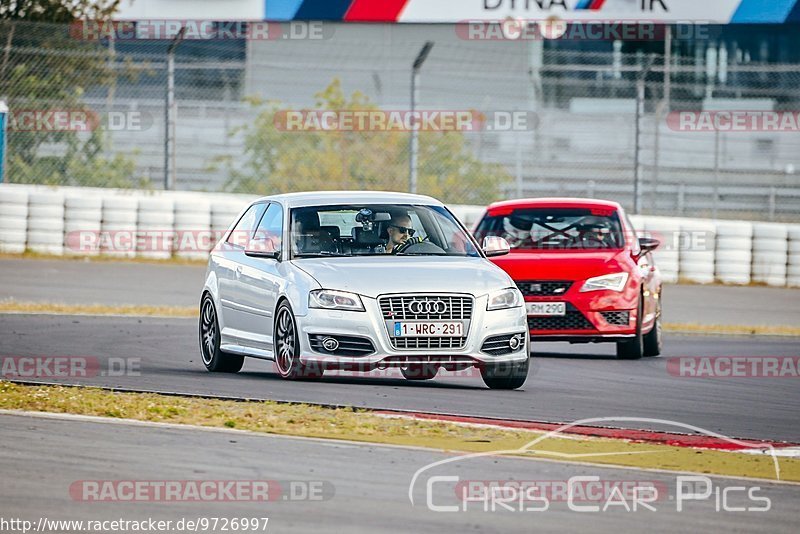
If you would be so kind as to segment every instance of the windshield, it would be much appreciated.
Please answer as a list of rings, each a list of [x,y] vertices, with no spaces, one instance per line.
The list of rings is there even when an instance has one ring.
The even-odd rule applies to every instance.
[[[402,255],[413,256],[459,256],[480,257],[479,253],[470,237],[444,207],[392,204],[374,205],[337,205],[296,208],[291,210],[290,240],[293,258],[340,256]]]
[[[479,225],[476,231],[476,236],[479,241],[488,236],[500,236],[508,241],[512,249],[525,250],[580,250],[619,249],[624,246],[624,237],[616,210],[591,208],[524,208],[506,213],[486,216]]]

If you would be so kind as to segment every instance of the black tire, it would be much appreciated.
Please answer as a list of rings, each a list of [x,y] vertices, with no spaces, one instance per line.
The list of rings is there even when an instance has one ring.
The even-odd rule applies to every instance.
[[[437,374],[440,368],[436,365],[428,364],[411,364],[406,367],[401,367],[400,370],[405,379],[413,381],[421,381],[433,379]]]
[[[644,353],[644,344],[642,332],[643,298],[640,296],[638,307],[636,333],[633,338],[623,341],[617,342],[616,349],[617,358],[621,360],[636,360],[641,359]]]
[[[281,378],[288,380],[311,379],[321,378],[324,371],[319,368],[312,368],[301,363],[299,355],[299,340],[297,327],[294,315],[287,301],[282,301],[275,312],[274,339],[274,346],[275,366]]]
[[[206,293],[201,302],[199,325],[199,337],[202,361],[209,372],[236,373],[243,367],[245,356],[231,354],[220,351],[220,332],[216,309],[211,295]]]
[[[528,374],[530,358],[520,362],[494,364],[492,365],[486,365],[481,368],[481,375],[484,382],[490,389],[512,390],[520,388],[526,381]]]
[[[661,320],[661,312],[662,308],[661,299],[661,294],[660,292],[657,307],[655,321],[651,331],[644,335],[643,355],[647,357],[652,357],[659,356],[663,349],[662,325]]]

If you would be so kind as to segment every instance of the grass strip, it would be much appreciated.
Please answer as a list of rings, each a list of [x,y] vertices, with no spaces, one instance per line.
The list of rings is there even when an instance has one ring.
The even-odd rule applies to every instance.
[[[199,313],[197,307],[145,305],[123,305],[85,304],[73,304],[42,302],[23,302],[10,299],[0,300],[0,313],[18,313],[70,315],[117,315],[145,317],[150,316],[184,318],[192,318],[197,317]]]
[[[453,452],[484,452],[518,450],[543,434],[509,429],[479,427],[442,422],[385,417],[363,410],[261,401],[242,402],[149,394],[114,392],[90,387],[32,386],[0,381],[0,409],[76,414],[224,428],[232,428],[261,433],[333,439],[431,448]],[[773,457],[709,450],[703,450],[604,438],[572,437],[550,437],[519,455],[613,466],[651,468],[721,475],[776,479]],[[781,480],[800,482],[800,459],[780,458]]]
[[[780,325],[773,326],[765,325],[711,325],[692,323],[664,323],[664,331],[675,333],[700,334],[742,335],[783,336],[800,336],[800,327]]]

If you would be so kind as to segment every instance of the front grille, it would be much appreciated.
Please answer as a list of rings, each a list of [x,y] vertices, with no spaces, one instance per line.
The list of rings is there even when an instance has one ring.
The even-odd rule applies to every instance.
[[[391,320],[467,320],[471,319],[473,306],[473,298],[466,296],[436,295],[400,295],[381,297],[379,303],[384,319]],[[440,313],[413,313],[409,307],[413,301],[423,301],[444,302],[447,311]]]
[[[473,297],[458,295],[437,295],[396,295],[379,297],[379,307],[391,333],[394,321],[424,321],[428,320],[443,321],[465,321],[465,332],[468,330],[473,311]],[[390,341],[394,349],[405,350],[436,349],[442,350],[465,348],[467,337],[390,337]],[[437,303],[431,310],[421,313],[415,307],[426,307],[428,302]],[[422,302],[423,306],[411,305],[414,301]]]
[[[594,330],[594,326],[588,321],[585,316],[572,305],[567,303],[565,316],[561,317],[528,317],[528,326],[530,330]]]
[[[566,294],[574,282],[568,281],[553,281],[546,280],[542,281],[524,281],[516,282],[517,288],[526,296],[560,296]]]
[[[609,311],[605,312],[601,312],[601,314],[607,323],[611,325],[624,326],[628,326],[629,322],[629,312],[625,311]]]
[[[375,349],[371,341],[368,339],[350,336],[332,335],[326,335],[310,334],[309,339],[310,345],[313,350],[319,353],[340,356],[350,356],[354,357],[365,356],[374,353]],[[333,351],[329,351],[323,347],[323,341],[327,338],[333,338],[338,341],[339,347]]]
[[[391,341],[394,348],[404,350],[431,349],[460,349],[464,347],[466,343],[466,337],[418,337],[398,338],[392,337]]]
[[[414,364],[425,364],[427,363],[445,365],[450,364],[470,365],[475,363],[474,359],[468,356],[432,355],[424,355],[422,356],[415,355],[411,356],[391,356],[381,360],[379,365],[394,366],[402,366]]]
[[[524,334],[511,334],[507,335],[495,336],[487,339],[483,344],[481,351],[492,356],[500,356],[513,353],[513,351],[510,346],[511,339],[516,337],[520,338],[520,346],[524,345]]]

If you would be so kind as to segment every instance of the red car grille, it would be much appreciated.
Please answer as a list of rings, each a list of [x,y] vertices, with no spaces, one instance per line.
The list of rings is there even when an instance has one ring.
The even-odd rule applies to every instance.
[[[528,317],[528,324],[529,330],[542,331],[595,330],[594,326],[588,320],[585,316],[572,305],[568,303],[566,307],[566,312],[565,316],[557,317]]]
[[[601,312],[602,315],[606,322],[611,325],[622,326],[628,326],[630,314],[626,311],[611,311],[609,312]]]
[[[565,294],[570,288],[573,282],[569,281],[520,281],[515,283],[524,296],[560,296]]]

